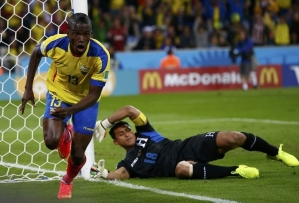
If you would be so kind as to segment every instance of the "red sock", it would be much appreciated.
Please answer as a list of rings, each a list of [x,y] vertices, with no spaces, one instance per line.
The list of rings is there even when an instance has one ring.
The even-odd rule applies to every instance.
[[[68,159],[68,163],[67,168],[66,175],[64,175],[62,179],[65,183],[69,184],[72,183],[73,179],[77,176],[79,172],[86,162],[86,157],[85,155],[84,160],[82,164],[78,166],[74,166],[70,156]]]

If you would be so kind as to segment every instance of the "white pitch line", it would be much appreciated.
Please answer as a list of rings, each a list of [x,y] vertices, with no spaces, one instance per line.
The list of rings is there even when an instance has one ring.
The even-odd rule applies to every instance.
[[[47,173],[51,173],[59,175],[63,175],[66,173],[62,171],[60,171],[46,170],[41,168],[29,166],[19,164],[4,162],[1,161],[0,164],[0,166],[3,166],[15,168],[26,170],[29,170],[35,172]]]
[[[164,190],[148,187],[137,185],[133,185],[133,184],[120,181],[116,180],[112,180],[114,181],[102,181],[100,182],[104,182],[118,186],[127,188],[139,190],[143,190],[150,191],[155,193],[168,195],[172,196],[183,197],[191,199],[199,200],[204,201],[210,201],[216,203],[239,203],[235,201],[233,201],[217,198],[213,198],[205,196],[194,195],[183,193],[174,192],[170,191]],[[93,180],[96,181],[98,180]]]
[[[160,125],[167,124],[171,124],[190,123],[194,123],[211,122],[242,122],[261,123],[273,124],[288,125],[299,125],[299,122],[295,121],[287,121],[277,120],[259,119],[241,118],[220,118],[218,119],[205,119],[187,120],[177,120],[169,121],[151,122],[154,124],[162,124]]]

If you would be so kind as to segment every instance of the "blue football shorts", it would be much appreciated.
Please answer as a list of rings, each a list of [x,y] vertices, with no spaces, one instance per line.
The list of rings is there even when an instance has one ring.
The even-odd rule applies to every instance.
[[[98,114],[99,102],[97,102],[92,106],[88,108],[66,117],[63,121],[64,123],[68,122],[71,117],[72,119],[72,123],[74,131],[82,134],[89,135],[93,135],[94,129],[97,119]],[[44,115],[44,119],[49,118],[56,118],[55,116],[51,116],[50,114],[51,110],[55,108],[60,107],[64,108],[72,106],[72,105],[66,103],[59,99],[58,97],[47,92],[46,97],[46,105]]]

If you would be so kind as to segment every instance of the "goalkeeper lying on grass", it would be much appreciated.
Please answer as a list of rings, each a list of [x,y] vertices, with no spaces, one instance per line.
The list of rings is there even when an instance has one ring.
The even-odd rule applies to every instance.
[[[208,179],[223,178],[229,176],[240,176],[246,178],[259,178],[259,173],[258,169],[244,165],[234,166],[220,166],[209,164],[210,161],[224,158],[225,153],[238,147],[242,148],[249,151],[259,151],[265,153],[267,158],[281,161],[288,166],[294,167],[299,165],[298,160],[292,155],[282,151],[282,144],[279,149],[271,145],[266,141],[261,138],[250,133],[242,132],[226,132],[222,131],[212,132],[208,132],[190,137],[184,140],[169,140],[156,131],[142,112],[132,106],[124,106],[107,118],[102,121],[97,122],[94,134],[95,138],[101,141],[105,137],[107,128],[111,128],[109,132],[113,140],[114,144],[121,146],[126,150],[126,157],[118,163],[117,170],[110,172],[104,168],[104,164],[101,160],[97,167],[92,169],[95,173],[94,177],[101,177],[105,179],[116,179],[120,180],[137,177],[142,178],[171,177],[175,176],[182,179]],[[121,120],[128,117],[135,125],[136,133],[134,133],[128,123]]]

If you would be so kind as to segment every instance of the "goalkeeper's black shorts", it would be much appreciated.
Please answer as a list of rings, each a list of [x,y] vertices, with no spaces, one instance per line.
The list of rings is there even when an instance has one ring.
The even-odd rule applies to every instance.
[[[216,143],[216,139],[218,132],[206,132],[208,133],[201,134],[185,139],[182,144],[181,150],[178,156],[178,162],[183,161],[183,160],[187,161],[191,160],[196,162],[205,163],[219,159],[222,159],[224,156],[224,154],[220,154],[218,153],[218,149]]]

